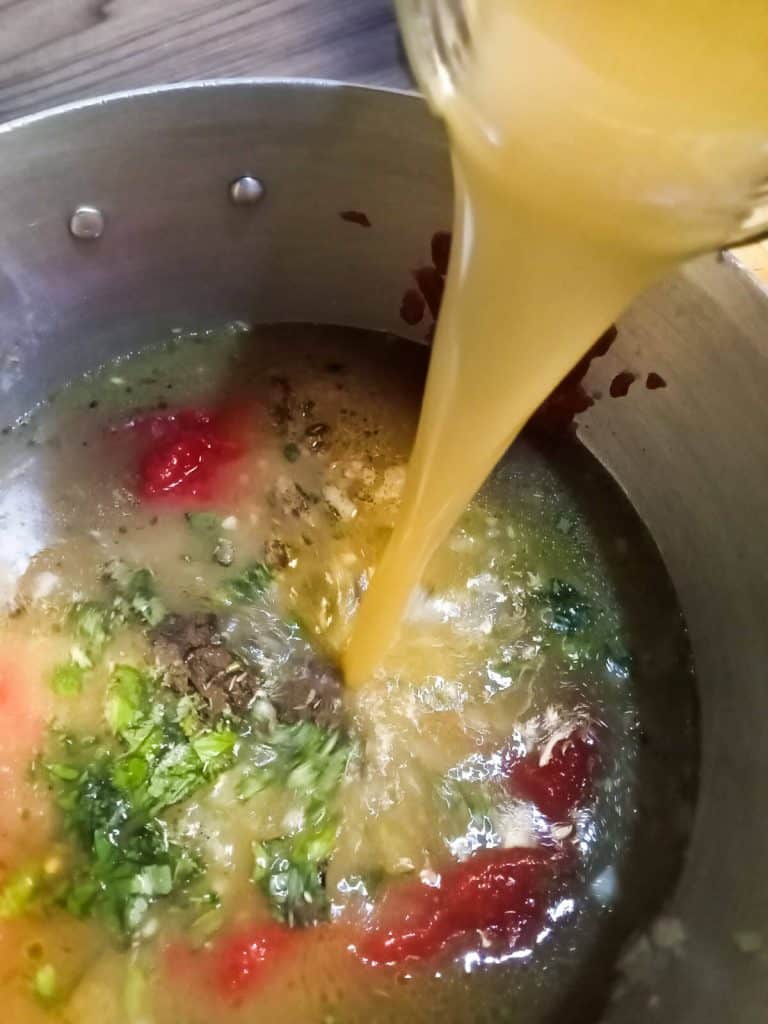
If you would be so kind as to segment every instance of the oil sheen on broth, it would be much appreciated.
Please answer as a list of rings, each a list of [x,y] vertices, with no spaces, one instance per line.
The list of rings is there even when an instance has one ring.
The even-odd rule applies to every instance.
[[[768,5],[762,0],[744,0],[734,7],[717,0],[644,0],[638,3],[591,0],[466,0],[464,6],[470,46],[454,68],[432,77],[415,26],[406,41],[437,113],[445,119],[452,143],[456,197],[453,252],[421,418],[398,523],[366,596],[344,662],[347,681],[361,686],[383,666],[415,588],[434,551],[536,407],[635,296],[678,262],[731,240],[746,217],[768,166]],[[400,4],[406,29],[411,0]]]
[[[673,593],[652,544],[616,486],[578,445],[521,441],[466,510],[430,564],[421,598],[390,657],[387,684],[343,692],[331,665],[345,647],[362,588],[396,521],[427,365],[423,346],[341,330],[282,327],[178,338],[72,386],[0,440],[0,577],[5,613],[0,626],[0,991],[6,1019],[17,1024],[188,1024],[279,1019],[325,1023],[420,1021],[589,1020],[623,937],[656,909],[678,871],[694,791],[695,717],[686,639]]]

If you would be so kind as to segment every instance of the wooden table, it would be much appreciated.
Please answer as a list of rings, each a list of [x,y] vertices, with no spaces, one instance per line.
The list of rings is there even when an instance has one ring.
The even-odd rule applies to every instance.
[[[278,75],[328,77],[367,83],[406,86],[409,78],[401,62],[391,0],[0,0],[0,121],[67,101],[112,91],[160,83],[221,76]]]
[[[371,84],[407,86],[410,80],[399,47],[391,0],[0,0],[0,121],[61,103],[120,89],[219,76],[279,75],[328,77]],[[768,283],[768,243],[744,252],[742,258]]]

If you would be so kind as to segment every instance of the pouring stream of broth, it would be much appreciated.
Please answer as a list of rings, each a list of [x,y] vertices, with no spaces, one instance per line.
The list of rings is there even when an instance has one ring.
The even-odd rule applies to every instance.
[[[455,65],[426,83],[435,110],[445,119],[452,143],[456,197],[453,254],[399,521],[361,604],[343,663],[348,683],[357,687],[372,678],[399,634],[400,621],[433,553],[527,419],[618,314],[654,280],[690,256],[718,247],[738,235],[755,205],[768,162],[768,4],[763,0],[742,0],[736,7],[717,0],[579,0],[465,0],[462,15],[469,43]],[[424,70],[413,5],[400,5],[417,70]],[[433,16],[447,18],[457,6],[436,1]]]

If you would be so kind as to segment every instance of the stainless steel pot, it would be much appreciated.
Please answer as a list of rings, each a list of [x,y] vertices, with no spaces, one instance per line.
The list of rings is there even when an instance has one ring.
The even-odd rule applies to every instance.
[[[10,423],[66,380],[171,329],[232,320],[335,322],[417,336],[401,321],[399,304],[412,267],[428,261],[430,237],[450,222],[450,179],[443,134],[414,96],[331,84],[284,81],[213,83],[119,95],[0,126],[0,420]],[[768,572],[765,533],[768,523],[768,298],[735,262],[710,257],[661,285],[625,316],[613,351],[592,365],[589,388],[606,394],[618,369],[660,373],[668,387],[650,392],[638,384],[622,400],[603,399],[581,419],[580,436],[619,481],[650,528],[669,568],[689,624],[701,691],[703,756],[700,801],[687,867],[664,921],[630,950],[604,1020],[619,1024],[655,1019],[670,1024],[762,1024],[768,1017],[768,723]],[[349,209],[366,213],[370,228],[339,215]]]

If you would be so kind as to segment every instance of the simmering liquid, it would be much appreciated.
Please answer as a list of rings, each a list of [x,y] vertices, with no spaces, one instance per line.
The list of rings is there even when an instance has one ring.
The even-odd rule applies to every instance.
[[[442,546],[429,570],[430,589],[389,658],[389,685],[344,690],[331,664],[347,642],[361,579],[369,574],[397,517],[403,463],[413,441],[427,356],[424,346],[343,329],[285,325],[246,330],[241,326],[171,340],[73,384],[0,438],[0,958],[0,999],[8,1024],[248,1024],[277,1020],[315,1024],[451,1024],[593,1022],[622,941],[657,911],[680,869],[695,792],[696,712],[687,638],[671,584],[647,532],[613,481],[575,441],[550,446],[531,432],[500,465]]]
[[[604,0],[481,0],[465,4],[467,35],[471,41],[462,60],[429,89],[436,108],[447,124],[453,146],[456,199],[453,253],[422,411],[398,524],[363,601],[344,663],[348,682],[358,686],[373,677],[396,639],[409,601],[434,551],[533,411],[623,308],[656,278],[682,260],[731,239],[746,220],[768,163],[768,7],[764,0],[743,0],[735,7],[716,0],[645,0],[641,3]]]

